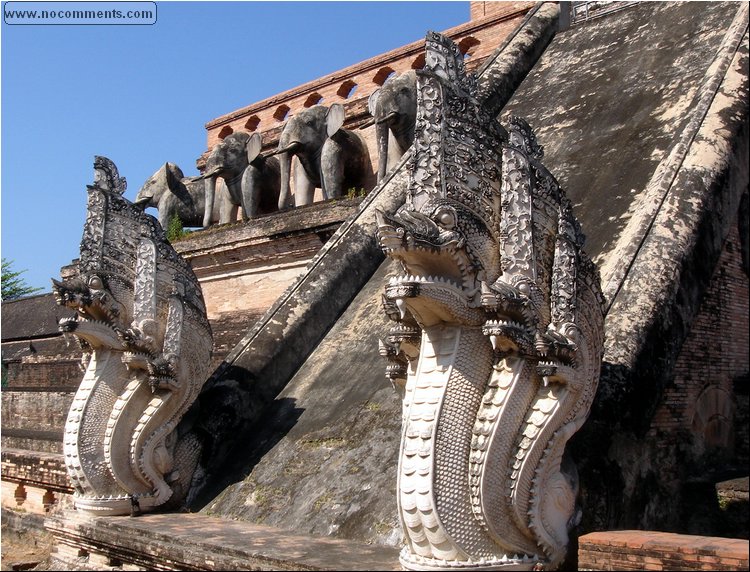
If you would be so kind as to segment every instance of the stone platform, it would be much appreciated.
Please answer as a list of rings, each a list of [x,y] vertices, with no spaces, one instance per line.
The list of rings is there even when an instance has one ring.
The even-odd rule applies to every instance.
[[[587,534],[579,538],[578,563],[578,570],[670,570],[674,571],[689,570],[720,570],[727,571],[748,569],[748,540],[668,533],[664,532],[632,530],[620,530]]]
[[[46,519],[45,526],[57,539],[57,552],[52,554],[51,569],[68,570],[399,570],[398,550],[390,547],[360,543],[338,538],[305,536],[266,526],[190,513],[143,515],[136,517],[113,517],[89,518],[70,512]]]

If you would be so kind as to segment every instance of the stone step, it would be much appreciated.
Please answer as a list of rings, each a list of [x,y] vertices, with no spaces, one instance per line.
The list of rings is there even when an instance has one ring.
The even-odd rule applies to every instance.
[[[71,570],[382,570],[399,570],[398,548],[366,544],[340,538],[308,536],[242,521],[232,521],[196,513],[150,514],[133,517],[84,517],[72,511],[49,517],[44,526],[52,533],[56,549],[52,556],[52,569]]]

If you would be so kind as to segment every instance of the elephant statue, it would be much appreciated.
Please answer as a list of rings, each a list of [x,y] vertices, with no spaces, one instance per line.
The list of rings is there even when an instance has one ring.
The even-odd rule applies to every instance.
[[[219,223],[224,224],[237,219],[237,208],[242,207],[243,220],[254,218],[259,215],[274,212],[277,208],[280,189],[280,171],[278,158],[261,155],[261,138],[259,133],[250,134],[240,132],[231,134],[213,148],[206,162],[206,171],[200,178],[205,179],[205,202],[210,205],[214,199],[217,179],[222,177],[228,190],[219,202]],[[211,222],[209,213],[205,212],[203,226],[208,227]]]
[[[413,143],[416,119],[417,104],[416,73],[413,69],[388,79],[381,88],[372,93],[368,101],[368,108],[373,120],[364,124],[361,128],[375,124],[378,155],[377,181],[380,182],[388,171],[396,164]]]
[[[330,107],[317,105],[297,113],[288,120],[281,134],[276,154],[280,156],[281,176],[281,189],[278,208],[285,208],[292,205],[290,182],[292,157],[297,157],[294,173],[294,205],[299,206],[313,203],[315,188],[320,188],[324,199],[340,197],[347,188],[361,187],[365,184],[369,159],[366,146],[360,137],[350,130],[342,129],[345,113],[343,105],[335,104]]]
[[[204,215],[206,211],[204,183],[200,177],[184,177],[182,170],[174,163],[167,162],[143,184],[135,199],[135,203],[143,208],[152,207],[158,209],[158,219],[163,229],[167,229],[170,221],[174,216],[178,216],[183,226],[190,227],[199,227],[204,225]],[[212,201],[212,207],[209,212],[212,222],[218,222],[219,216],[218,201]],[[223,185],[217,194],[221,199],[227,192]]]
[[[341,104],[332,104],[329,109],[326,118],[326,129],[328,138],[324,142],[321,152],[321,168],[323,199],[342,197],[349,188],[364,188],[368,182],[368,170],[371,179],[372,174],[367,146],[358,134],[353,131],[342,128],[345,118],[345,110]]]
[[[326,122],[328,107],[315,105],[292,116],[286,123],[280,136],[278,147],[274,154],[279,155],[281,178],[281,187],[278,205],[279,209],[293,206],[291,194],[290,181],[293,157],[297,158],[294,170],[294,205],[303,206],[313,202],[315,188],[323,188],[320,157],[323,145],[327,137]]]

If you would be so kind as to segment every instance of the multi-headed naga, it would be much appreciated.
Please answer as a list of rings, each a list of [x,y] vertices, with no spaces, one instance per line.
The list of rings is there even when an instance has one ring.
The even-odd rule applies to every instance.
[[[418,570],[489,569],[552,569],[565,559],[569,531],[579,518],[576,468],[564,454],[567,441],[585,422],[597,387],[603,345],[603,299],[595,266],[582,250],[584,238],[563,190],[540,161],[543,153],[526,121],[512,116],[504,128],[476,99],[476,79],[464,73],[462,56],[452,41],[431,32],[427,38],[426,68],[418,74],[418,110],[407,201],[393,216],[379,215],[378,236],[385,253],[399,263],[401,271],[386,286],[383,305],[395,324],[380,349],[389,359],[387,374],[403,391],[403,424],[398,479],[398,502],[406,543],[400,558],[404,568]]]
[[[72,403],[65,427],[64,452],[68,473],[75,490],[74,502],[77,510],[100,515],[129,514],[136,508],[146,512],[169,501],[177,484],[184,489],[191,476],[191,455],[177,453],[175,426],[196,397],[209,371],[212,336],[200,287],[191,267],[173,250],[158,222],[121,196],[126,184],[111,161],[103,157],[95,158],[96,183],[88,188],[88,209],[80,251],[79,277],[61,282],[52,280],[57,303],[77,310],[76,318],[60,320],[60,330],[75,335],[84,350],[85,374]]]

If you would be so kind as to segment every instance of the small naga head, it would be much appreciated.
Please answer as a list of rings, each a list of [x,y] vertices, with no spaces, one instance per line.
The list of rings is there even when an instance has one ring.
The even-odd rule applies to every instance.
[[[106,347],[116,349],[124,349],[122,337],[125,314],[125,307],[112,294],[106,286],[105,279],[95,273],[91,275],[62,282],[52,279],[54,296],[57,304],[77,311],[76,316],[60,320],[59,328],[62,332],[73,333],[92,347]]]

